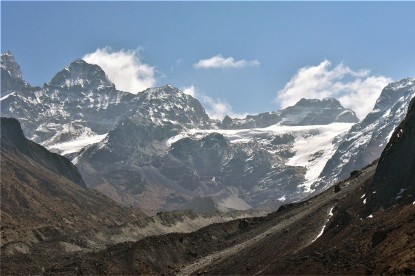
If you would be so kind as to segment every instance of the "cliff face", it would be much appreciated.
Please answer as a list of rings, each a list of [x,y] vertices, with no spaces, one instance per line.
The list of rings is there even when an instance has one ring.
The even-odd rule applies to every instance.
[[[385,208],[389,207],[396,202],[410,203],[414,202],[415,186],[415,98],[413,98],[409,106],[407,115],[400,125],[395,130],[380,158],[373,182],[367,189],[368,201],[368,206],[374,211],[380,208]]]

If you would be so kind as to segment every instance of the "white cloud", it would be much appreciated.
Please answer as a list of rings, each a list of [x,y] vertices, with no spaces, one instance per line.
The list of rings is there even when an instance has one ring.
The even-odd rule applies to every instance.
[[[186,87],[182,89],[183,93],[187,94],[195,98],[196,98],[196,89],[194,85],[190,85],[192,86]]]
[[[191,96],[200,100],[210,118],[217,119],[223,119],[227,115],[233,118],[244,118],[247,114],[234,113],[230,104],[225,101],[221,99],[214,99],[202,93],[193,85],[182,89],[183,93],[187,94]]]
[[[242,68],[252,66],[259,66],[260,64],[258,60],[246,61],[248,60],[236,60],[232,57],[225,58],[220,54],[217,55],[212,57],[208,59],[202,59],[193,65],[196,68],[202,68],[206,69],[211,68]]]
[[[309,98],[322,99],[326,97],[333,97],[339,100],[342,105],[353,110],[360,119],[364,118],[372,109],[383,88],[393,80],[384,76],[371,76],[369,70],[361,70],[355,71],[346,66],[341,63],[332,68],[330,61],[325,60],[316,66],[304,67],[298,71],[278,94],[276,100],[281,103],[282,108],[293,105],[302,98]]]
[[[139,50],[128,50],[112,51],[110,47],[105,47],[103,48],[98,48],[95,52],[87,54],[83,58],[86,62],[99,65],[104,70],[108,77],[115,85],[118,90],[130,92],[135,94],[146,89],[147,88],[155,86],[156,81],[155,76],[155,68],[141,61],[139,55]]]
[[[205,105],[207,105],[206,111],[209,116],[214,119],[223,119],[227,114],[231,117],[235,117],[235,114],[233,113],[231,105],[227,103],[227,102],[220,99],[214,99],[208,96],[203,96],[201,100]]]

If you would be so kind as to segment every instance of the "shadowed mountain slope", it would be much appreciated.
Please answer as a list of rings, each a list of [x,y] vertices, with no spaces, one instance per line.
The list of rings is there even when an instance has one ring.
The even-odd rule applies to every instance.
[[[96,191],[87,189],[76,167],[66,158],[48,151],[44,148],[26,139],[17,120],[8,118],[1,118],[1,212],[2,234],[1,240],[2,252],[29,251],[32,245],[47,241],[74,243],[74,248],[93,247],[101,247],[107,242],[101,240],[102,244],[88,245],[86,241],[99,243],[98,239],[87,236],[108,227],[120,226],[129,221],[134,221],[145,216],[137,210],[128,212],[113,201]]]

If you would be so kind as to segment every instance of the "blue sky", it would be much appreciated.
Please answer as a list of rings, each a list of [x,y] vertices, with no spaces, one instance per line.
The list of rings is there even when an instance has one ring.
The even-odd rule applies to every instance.
[[[115,73],[122,58],[130,67],[116,82],[125,83],[128,76],[138,71],[141,75],[128,87],[132,90],[151,85],[159,86],[168,83],[191,93],[201,100],[210,113],[219,117],[226,113],[236,116],[243,114],[275,110],[293,103],[301,97],[321,98],[327,96],[337,97],[346,106],[354,109],[360,117],[364,116],[370,109],[384,84],[392,80],[415,76],[415,2],[69,2],[1,2],[1,51],[11,50],[22,69],[24,78],[33,85],[40,85],[51,80],[55,73],[76,59],[88,57],[98,63],[106,61],[108,68],[103,70]],[[355,102],[363,97],[367,100],[365,104]]]

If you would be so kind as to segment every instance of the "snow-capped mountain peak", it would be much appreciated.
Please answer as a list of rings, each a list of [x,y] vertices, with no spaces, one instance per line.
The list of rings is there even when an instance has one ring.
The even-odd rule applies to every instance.
[[[16,61],[12,53],[9,50],[8,52],[1,54],[1,94],[2,98],[7,97],[14,92],[18,91],[22,91],[31,86],[27,82],[23,80],[22,73],[19,65]]]
[[[115,89],[115,85],[110,81],[105,73],[98,65],[86,63],[84,60],[78,59],[65,68],[54,76],[49,85],[54,87],[69,88],[73,87],[88,88],[92,88],[100,90],[103,89]]]
[[[265,206],[271,204],[276,207],[284,201],[298,200],[333,183],[355,169],[359,169],[378,157],[394,128],[404,116],[409,99],[415,95],[414,79],[406,79],[387,86],[376,104],[376,108],[360,123],[353,111],[344,107],[335,99],[302,99],[294,105],[278,111],[249,115],[242,119],[233,119],[228,116],[221,121],[211,120],[198,100],[170,85],[147,89],[137,94],[118,91],[99,66],[76,60],[62,70],[44,87],[31,87],[11,76],[2,57],[2,91],[1,106],[2,116],[19,118],[27,137],[58,153],[66,154],[78,165],[88,185],[102,191],[119,201],[156,210],[176,208],[197,197],[208,197],[229,209]],[[10,53],[3,56],[10,59]]]
[[[203,107],[198,100],[174,87],[170,85],[166,85],[162,87],[150,88],[138,94],[136,99],[137,103],[140,107],[137,111],[136,116],[147,118],[158,125],[168,123],[179,124],[185,127],[202,127],[209,124],[210,120]]]
[[[388,84],[383,90],[380,96],[377,100],[374,107],[374,111],[379,111],[379,110],[383,111],[389,109],[392,104],[393,104],[401,97],[406,93],[415,91],[415,78],[406,78],[399,81]]]
[[[334,98],[328,97],[321,100],[317,99],[309,99],[303,98],[299,101],[293,106],[297,106],[308,107],[312,106],[327,107],[341,107],[341,105],[339,101]]]
[[[10,75],[12,77],[16,79],[22,80],[22,73],[20,67],[15,60],[14,56],[13,55],[10,51],[7,51],[7,52],[1,55],[1,67],[2,69],[7,71]]]
[[[242,119],[231,119],[228,115],[222,122],[218,123],[218,128],[231,129],[241,129],[248,128],[267,127],[276,124],[291,126],[318,125],[325,125],[333,123],[355,123],[359,121],[355,113],[351,110],[342,106],[339,101],[333,98],[326,98],[322,100],[316,99],[307,99],[303,98],[294,105],[278,111],[261,113],[257,115],[249,115]]]

